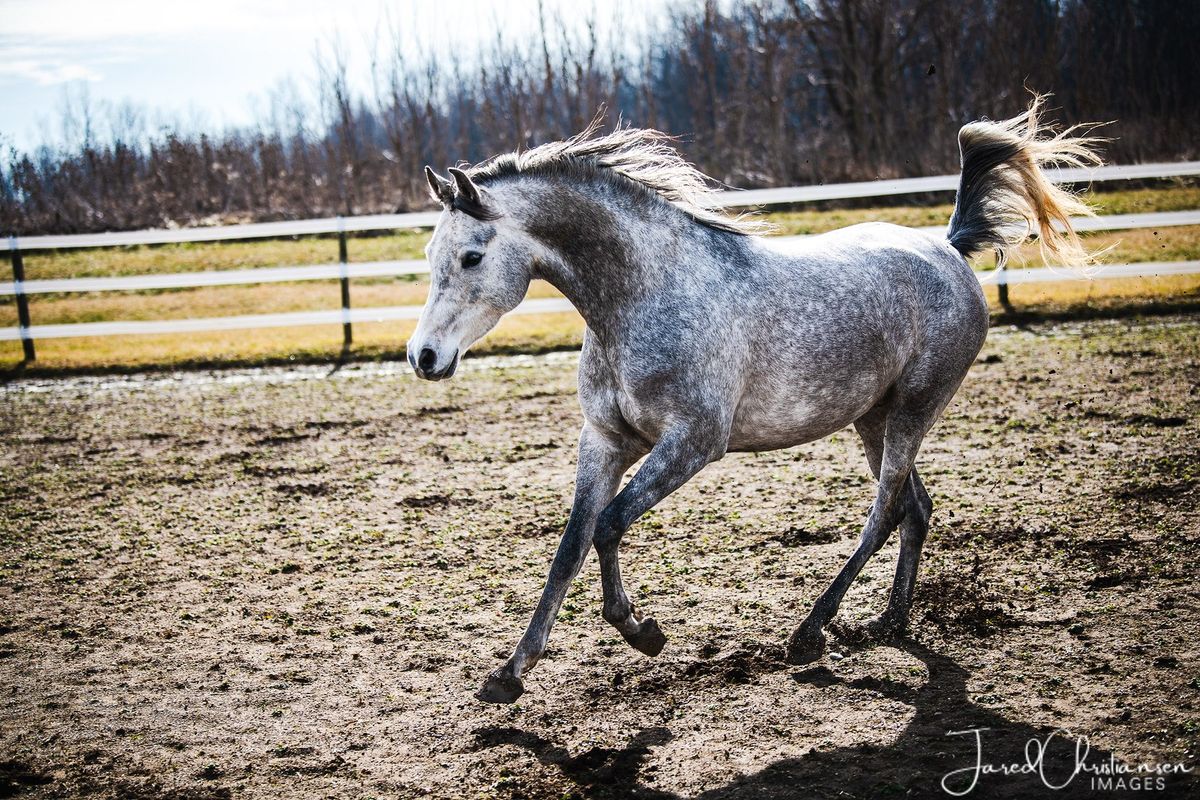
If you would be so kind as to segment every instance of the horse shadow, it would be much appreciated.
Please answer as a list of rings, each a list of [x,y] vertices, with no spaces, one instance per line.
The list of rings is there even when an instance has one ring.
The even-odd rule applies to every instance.
[[[1128,784],[1096,783],[1091,772],[1076,772],[1076,738],[1059,731],[1009,719],[970,700],[966,687],[970,674],[953,660],[910,640],[896,645],[925,664],[929,678],[919,687],[871,677],[846,681],[822,665],[794,671],[792,679],[824,688],[837,684],[872,691],[915,709],[907,728],[890,743],[815,750],[800,757],[779,760],[758,771],[696,795],[694,800],[718,800],[804,798],[964,797],[973,798],[1092,798],[1199,796],[1200,784],[1193,775],[1166,775],[1161,789],[1152,782],[1144,790]],[[534,733],[511,727],[487,727],[476,732],[476,750],[512,744],[528,751],[544,765],[556,768],[573,786],[570,795],[594,800],[633,797],[649,800],[683,800],[683,796],[648,785],[644,777],[654,748],[673,739],[669,727],[653,727],[638,731],[623,748],[593,748],[573,756],[565,748]],[[1044,747],[1041,772],[975,773],[977,760],[998,766],[1027,763],[1027,747],[1037,748]],[[1112,753],[1093,746],[1083,760],[1093,766],[1123,762]],[[951,731],[980,731],[950,736]]]

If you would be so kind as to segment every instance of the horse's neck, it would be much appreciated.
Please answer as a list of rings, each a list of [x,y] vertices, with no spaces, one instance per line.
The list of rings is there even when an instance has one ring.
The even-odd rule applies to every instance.
[[[589,192],[587,187],[569,190],[552,187],[544,194],[548,201],[538,203],[526,226],[527,230],[551,251],[552,256],[540,265],[537,276],[550,282],[574,304],[594,331],[603,328],[626,307],[656,292],[669,281],[663,270],[670,268],[663,256],[665,248],[677,253],[688,237],[688,226],[671,219],[675,210],[662,207],[652,198],[627,198],[608,190]]]

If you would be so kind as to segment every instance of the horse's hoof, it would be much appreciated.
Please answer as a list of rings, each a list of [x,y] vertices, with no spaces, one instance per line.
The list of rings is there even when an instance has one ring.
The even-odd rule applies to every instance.
[[[818,660],[824,652],[826,643],[826,636],[819,630],[811,632],[798,630],[790,637],[787,648],[786,657],[787,662],[794,665],[804,665]]]
[[[650,616],[641,620],[636,633],[623,635],[627,642],[635,649],[650,657],[656,657],[663,649],[667,640],[655,619]]]
[[[498,669],[489,674],[482,687],[476,694],[476,698],[485,702],[500,704],[510,704],[515,702],[525,690],[521,679],[501,669]]]

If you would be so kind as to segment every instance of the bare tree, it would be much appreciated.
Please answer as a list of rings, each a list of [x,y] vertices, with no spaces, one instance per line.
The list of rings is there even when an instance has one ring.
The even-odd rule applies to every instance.
[[[738,4],[696,0],[667,6],[661,18],[634,34],[624,20],[586,16],[571,20],[539,6],[537,31],[526,41],[510,40],[499,33],[472,53],[455,48],[410,49],[399,23],[390,19],[371,53],[369,90],[359,93],[350,78],[347,51],[336,43],[316,55],[318,79],[311,96],[289,81],[272,92],[255,126],[220,132],[199,121],[152,124],[142,108],[93,103],[85,88],[65,93],[55,135],[32,153],[6,149],[0,161],[0,230],[21,234],[102,230],[229,220],[296,218],[417,208],[427,204],[420,167],[473,160],[575,133],[604,108],[608,121],[652,126],[677,135],[690,160],[723,182],[745,187],[937,173],[956,167],[956,127],[974,117],[1008,117],[1027,103],[1027,87],[1053,92],[1066,119],[1115,119],[1109,156],[1116,161],[1196,156],[1200,111],[1199,4],[1156,0],[753,0]]]

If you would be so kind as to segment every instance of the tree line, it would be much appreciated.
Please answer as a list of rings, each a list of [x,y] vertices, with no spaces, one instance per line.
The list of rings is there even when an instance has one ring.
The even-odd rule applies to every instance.
[[[396,35],[372,60],[370,90],[355,90],[343,50],[320,59],[317,97],[305,101],[297,90],[276,92],[256,125],[218,132],[174,126],[147,134],[142,109],[110,108],[101,120],[86,103],[64,109],[63,126],[75,132],[71,144],[5,154],[0,160],[0,232],[21,234],[83,232],[237,220],[266,220],[385,212],[428,207],[421,167],[427,163],[440,167],[566,136],[584,127],[601,108],[608,119],[680,134],[680,147],[701,169],[727,185],[744,188],[947,173],[957,170],[956,129],[970,119],[1013,115],[1027,105],[1030,89],[1053,92],[1058,118],[1064,122],[1109,121],[1107,157],[1115,162],[1196,157],[1200,116],[1199,4],[1172,0],[761,0],[738,3],[693,0],[668,6],[659,23],[629,37],[621,25],[573,24],[544,13],[537,35],[519,42],[497,38],[471,54],[437,50],[413,55]]]

